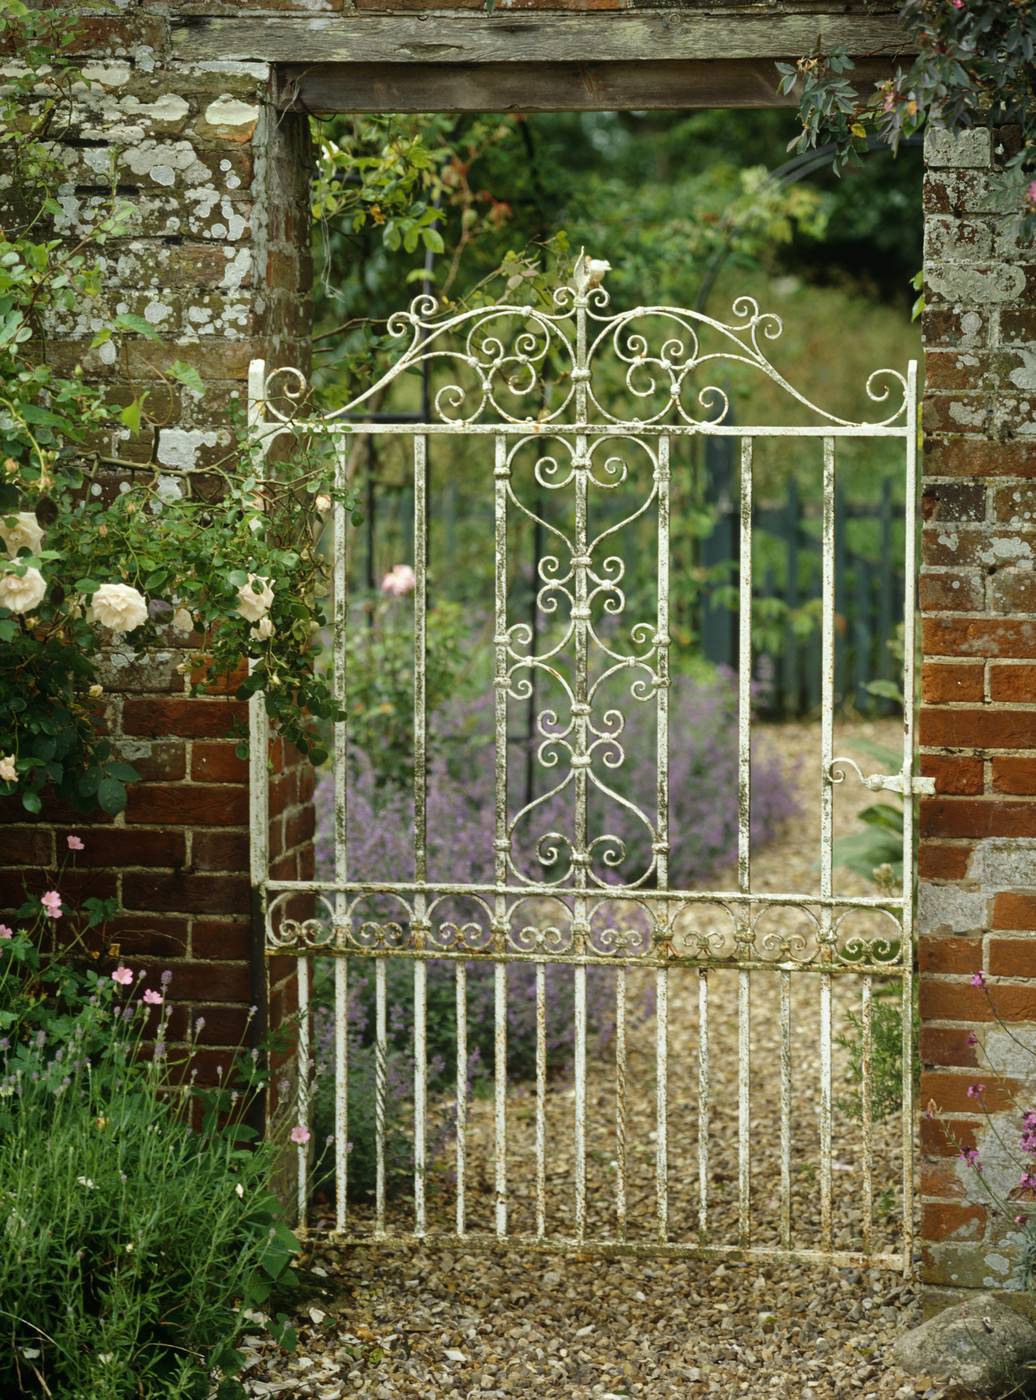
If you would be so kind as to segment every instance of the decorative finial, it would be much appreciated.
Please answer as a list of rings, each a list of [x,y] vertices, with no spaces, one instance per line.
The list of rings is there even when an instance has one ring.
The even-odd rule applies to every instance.
[[[573,268],[573,281],[576,292],[581,295],[594,288],[601,286],[604,278],[611,266],[608,260],[589,258],[582,248]]]

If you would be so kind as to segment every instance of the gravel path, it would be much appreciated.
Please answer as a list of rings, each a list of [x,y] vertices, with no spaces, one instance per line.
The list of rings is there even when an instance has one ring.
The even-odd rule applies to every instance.
[[[570,1398],[786,1397],[790,1400],[891,1400],[892,1396],[940,1400],[952,1392],[894,1371],[887,1358],[889,1343],[918,1317],[914,1288],[898,1274],[761,1261],[744,1264],[649,1258],[602,1259],[512,1251],[486,1254],[444,1248],[398,1251],[312,1241],[302,1262],[308,1301],[299,1314],[300,1350],[289,1358],[254,1339],[243,1378],[249,1395],[352,1396],[396,1400],[527,1395]],[[803,977],[793,987],[795,1144],[792,1217],[795,1242],[816,1244],[819,1222],[816,1177],[816,979]],[[719,974],[713,993],[712,1228],[722,1238],[736,1212],[736,974]],[[753,862],[753,889],[814,888],[817,845],[816,728],[799,723],[772,731],[792,775],[800,775],[802,813]],[[777,1239],[776,1199],[776,995],[753,978],[752,1194],[758,1239]],[[592,1226],[606,1229],[615,1186],[608,1139],[615,1091],[603,1067],[591,1067],[588,1184]],[[670,990],[670,1123],[695,1121],[697,1057],[679,1054],[681,1032],[695,1036],[696,986],[689,981]],[[859,1128],[841,1112],[835,1118],[834,1243],[859,1248]],[[642,1091],[630,1099],[631,1229],[653,1212],[653,1084],[642,1074]],[[562,1222],[571,1192],[571,1086],[560,1080],[548,1093],[548,1213]],[[516,1085],[509,1097],[509,1172],[515,1228],[528,1228],[533,1160],[530,1089]],[[895,1117],[875,1130],[876,1243],[894,1249],[900,1163]],[[476,1101],[470,1115],[470,1159],[485,1166],[469,1175],[475,1228],[487,1223],[491,1199],[492,1105]],[[694,1220],[697,1207],[697,1145],[670,1129],[671,1221]],[[856,738],[896,743],[898,726],[884,722],[844,728],[835,751],[852,753]],[[874,797],[847,784],[836,800],[835,834],[852,828],[855,812]],[[653,1022],[630,1035],[630,1067],[653,1054]],[[859,988],[842,978],[835,996],[836,1027]],[[865,886],[839,873],[837,893],[859,892]],[[844,1063],[835,1056],[835,1085],[844,1080]],[[633,1188],[639,1160],[643,1190]]]

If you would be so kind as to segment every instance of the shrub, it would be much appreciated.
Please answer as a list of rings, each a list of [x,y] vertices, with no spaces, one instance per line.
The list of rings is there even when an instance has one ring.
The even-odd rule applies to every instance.
[[[902,1082],[902,1006],[899,982],[894,982],[878,988],[872,1001],[871,1030],[871,1059],[870,1072],[872,1121],[879,1122],[900,1111],[903,1103]],[[863,1061],[863,1024],[860,1016],[850,1011],[847,1015],[848,1029],[836,1038],[837,1044],[847,1052],[846,1079],[857,1091],[839,1101],[839,1109],[855,1119],[862,1118],[861,1086]],[[913,1038],[913,1074],[915,1091],[919,1085],[921,1068],[919,1049],[920,1019],[915,982],[912,1024]]]
[[[297,1246],[268,1187],[272,1148],[252,1141],[253,1132],[238,1120],[247,1099],[228,1087],[209,1094],[196,1090],[182,1063],[170,1062],[166,1044],[168,975],[154,989],[121,965],[110,975],[54,958],[40,947],[45,918],[37,902],[29,933],[0,927],[0,1225],[0,1336],[0,1392],[118,1400],[123,1396],[227,1397],[244,1393],[230,1378],[238,1363],[234,1340],[286,1273]],[[270,1330],[290,1341],[281,1318]],[[192,1109],[201,1126],[189,1126]],[[96,908],[85,924],[99,921]]]

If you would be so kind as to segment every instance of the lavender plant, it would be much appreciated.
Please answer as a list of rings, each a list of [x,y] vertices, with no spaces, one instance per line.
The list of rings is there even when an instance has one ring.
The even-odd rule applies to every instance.
[[[670,806],[673,849],[669,874],[673,884],[695,885],[735,859],[737,840],[737,760],[736,693],[730,676],[703,682],[682,678],[674,688],[671,725]],[[427,805],[428,867],[433,879],[468,884],[493,880],[494,777],[485,700],[453,700],[432,717],[431,727],[441,735],[430,767]],[[404,787],[381,780],[381,764],[354,750],[348,771],[349,867],[353,879],[413,879],[413,800]],[[373,986],[358,959],[351,966],[348,1015],[350,1190],[363,1195],[373,1185]],[[413,969],[404,959],[387,959],[388,1026],[386,1153],[389,1176],[408,1177],[412,1164],[404,1120],[412,1081]],[[451,964],[432,960],[427,974],[429,1087],[443,1097],[454,1093],[456,1066],[455,978]],[[465,1070],[468,1090],[475,1093],[493,1069],[494,1011],[493,967],[475,959],[468,964],[467,993],[469,1062]],[[508,1075],[516,1080],[534,1073],[536,1046],[535,965],[517,962],[508,967]],[[319,1142],[332,1135],[334,1022],[329,977],[325,968],[315,983],[315,1125]],[[795,808],[779,760],[757,745],[753,761],[752,838],[757,845],[769,840]],[[572,1068],[572,969],[548,964],[546,1041],[549,1073],[563,1075]],[[629,733],[621,788],[650,810],[657,768],[653,737],[646,727]],[[587,977],[588,1024],[593,1040],[602,1048],[614,1031],[614,973],[594,966]],[[535,862],[539,833],[570,829],[571,815],[562,797],[538,807],[535,822],[519,832],[516,849],[519,861]],[[328,773],[317,786],[317,874],[330,879],[334,866],[332,779]],[[609,826],[626,844],[628,869],[640,869],[650,858],[650,838],[641,824],[617,804],[608,812]],[[457,899],[440,916],[477,922],[489,939],[484,917],[471,902]],[[387,896],[365,902],[364,918],[399,919],[399,910]],[[524,755],[517,745],[511,759],[516,772],[524,767]],[[652,1008],[646,998],[631,1013],[647,1016]],[[449,1112],[440,1123],[440,1137],[449,1136]]]

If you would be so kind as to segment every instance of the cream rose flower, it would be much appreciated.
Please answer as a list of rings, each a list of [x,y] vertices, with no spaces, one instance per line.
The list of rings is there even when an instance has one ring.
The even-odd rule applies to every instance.
[[[11,754],[0,758],[0,779],[10,782],[17,781],[17,772],[15,764],[15,755]]]
[[[266,577],[249,574],[247,583],[239,588],[237,594],[239,602],[238,607],[240,614],[250,622],[258,622],[268,613],[274,598],[273,588]]]
[[[6,523],[11,517],[0,516],[0,534],[10,558],[15,558],[21,548],[27,548],[30,554],[38,553],[44,532],[37,521],[35,515],[29,512],[19,512],[14,517],[15,524]]]
[[[188,609],[180,607],[172,614],[171,625],[176,632],[186,635],[194,631],[194,618]]]
[[[103,584],[95,591],[90,602],[91,619],[117,633],[126,633],[140,626],[148,617],[146,599],[137,589],[125,584]]]
[[[331,511],[333,503],[331,497],[325,494],[318,494],[315,499],[315,505],[317,510],[321,516],[325,516]]]
[[[0,605],[17,614],[30,613],[44,598],[46,591],[46,582],[38,569],[28,567],[23,574],[7,573],[0,576]]]
[[[274,626],[268,615],[262,617],[254,627],[250,628],[251,636],[257,640],[267,640],[274,635]]]

